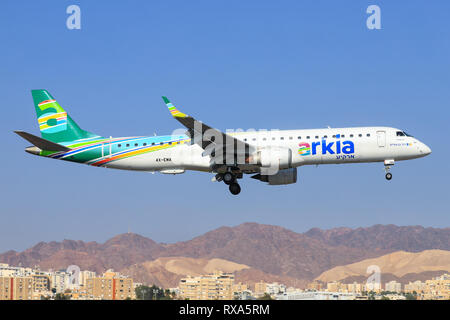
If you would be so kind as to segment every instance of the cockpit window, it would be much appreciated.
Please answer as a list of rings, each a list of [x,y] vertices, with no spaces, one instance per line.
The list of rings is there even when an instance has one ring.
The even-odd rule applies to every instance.
[[[404,131],[403,130],[403,134],[406,136],[411,137],[413,136],[409,134]]]
[[[405,136],[405,134],[401,131],[397,131],[396,134],[398,136]]]

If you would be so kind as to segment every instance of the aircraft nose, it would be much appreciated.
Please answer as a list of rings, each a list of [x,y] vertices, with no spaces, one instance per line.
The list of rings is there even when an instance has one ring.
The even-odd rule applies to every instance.
[[[424,143],[420,143],[420,145],[419,149],[420,153],[424,156],[431,154],[431,152],[432,152],[430,147],[429,147],[425,144]]]
[[[426,156],[427,155],[431,154],[432,151],[431,148],[424,144],[423,145],[423,152]]]

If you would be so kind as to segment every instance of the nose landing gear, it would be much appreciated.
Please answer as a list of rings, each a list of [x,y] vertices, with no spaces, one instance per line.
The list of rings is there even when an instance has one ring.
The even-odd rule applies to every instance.
[[[388,180],[388,181],[392,179],[392,175],[389,171],[391,167],[392,166],[393,166],[395,162],[393,161],[395,160],[385,160],[384,162],[386,174],[385,175],[386,180]]]

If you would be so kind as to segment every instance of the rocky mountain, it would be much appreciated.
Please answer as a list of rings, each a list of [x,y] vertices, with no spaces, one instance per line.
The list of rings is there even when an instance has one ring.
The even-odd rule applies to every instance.
[[[307,236],[316,239],[330,246],[343,246],[355,248],[362,248],[368,250],[378,249],[391,251],[397,251],[402,250],[412,252],[417,252],[429,249],[435,249],[450,250],[450,228],[439,229],[437,228],[425,228],[420,226],[375,225],[370,227],[353,229],[347,228],[336,228],[328,230],[322,230],[315,227],[304,234]]]
[[[397,251],[377,258],[367,259],[347,265],[334,267],[318,276],[315,280],[323,282],[340,281],[346,283],[350,283],[358,279],[367,279],[368,275],[367,270],[369,266],[378,266],[381,276],[383,282],[389,281],[393,279],[403,283],[414,280],[421,280],[430,279],[432,275],[440,275],[446,272],[450,272],[450,251],[438,250],[426,250],[421,252],[413,252]]]
[[[359,248],[352,248],[343,246],[331,247],[320,241],[278,226],[264,225],[253,223],[246,223],[233,227],[222,227],[186,242],[179,242],[167,246],[167,252],[172,256],[182,256],[200,258],[219,258],[248,265],[270,274],[293,277],[299,279],[312,279],[323,271],[337,265],[341,265],[360,260],[365,258],[378,256],[384,253],[376,250],[370,252]]]
[[[246,223],[233,227],[221,227],[188,241],[166,244],[158,243],[148,238],[133,233],[121,234],[103,243],[66,240],[59,242],[42,242],[22,252],[8,251],[0,255],[0,261],[14,265],[33,266],[38,265],[44,269],[56,269],[65,268],[72,263],[78,265],[83,269],[93,270],[100,273],[109,268],[124,270],[133,266],[149,262],[165,257],[181,257],[210,260],[216,258],[245,265],[254,270],[258,270],[261,275],[294,279],[301,282],[310,281],[333,267],[351,264],[366,259],[378,257],[399,250],[415,252],[431,249],[450,250],[450,229],[425,228],[416,226],[402,227],[391,225],[378,225],[367,228],[337,228],[328,230],[312,229],[305,233],[297,233],[282,227],[252,223]],[[249,277],[250,273],[249,268],[236,272]]]
[[[32,266],[38,265],[43,269],[64,269],[71,264],[76,264],[82,269],[92,270],[98,272],[103,272],[107,269],[112,268],[119,270],[136,263],[156,259],[164,249],[163,246],[148,238],[136,234],[129,233],[116,236],[103,243],[66,240],[59,242],[52,241],[47,243],[41,242],[34,246],[22,252],[9,251],[0,255],[0,261],[13,265]]]

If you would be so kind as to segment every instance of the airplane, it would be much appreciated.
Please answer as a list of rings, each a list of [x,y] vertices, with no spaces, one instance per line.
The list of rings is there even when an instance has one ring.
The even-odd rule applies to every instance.
[[[225,183],[233,195],[239,194],[241,190],[238,180],[245,174],[252,174],[251,178],[273,185],[285,185],[297,182],[297,167],[308,165],[384,162],[386,180],[392,180],[391,167],[398,161],[420,158],[430,154],[431,150],[427,145],[400,129],[389,127],[360,127],[287,130],[223,132],[209,126],[178,110],[166,97],[162,97],[172,116],[186,127],[187,131],[161,136],[103,137],[81,129],[47,90],[31,90],[38,121],[41,137],[22,131],[13,131],[33,145],[24,150],[34,155],[85,164],[93,166],[118,169],[157,172],[165,174],[180,174],[188,170],[207,172],[215,174],[212,180]]]

